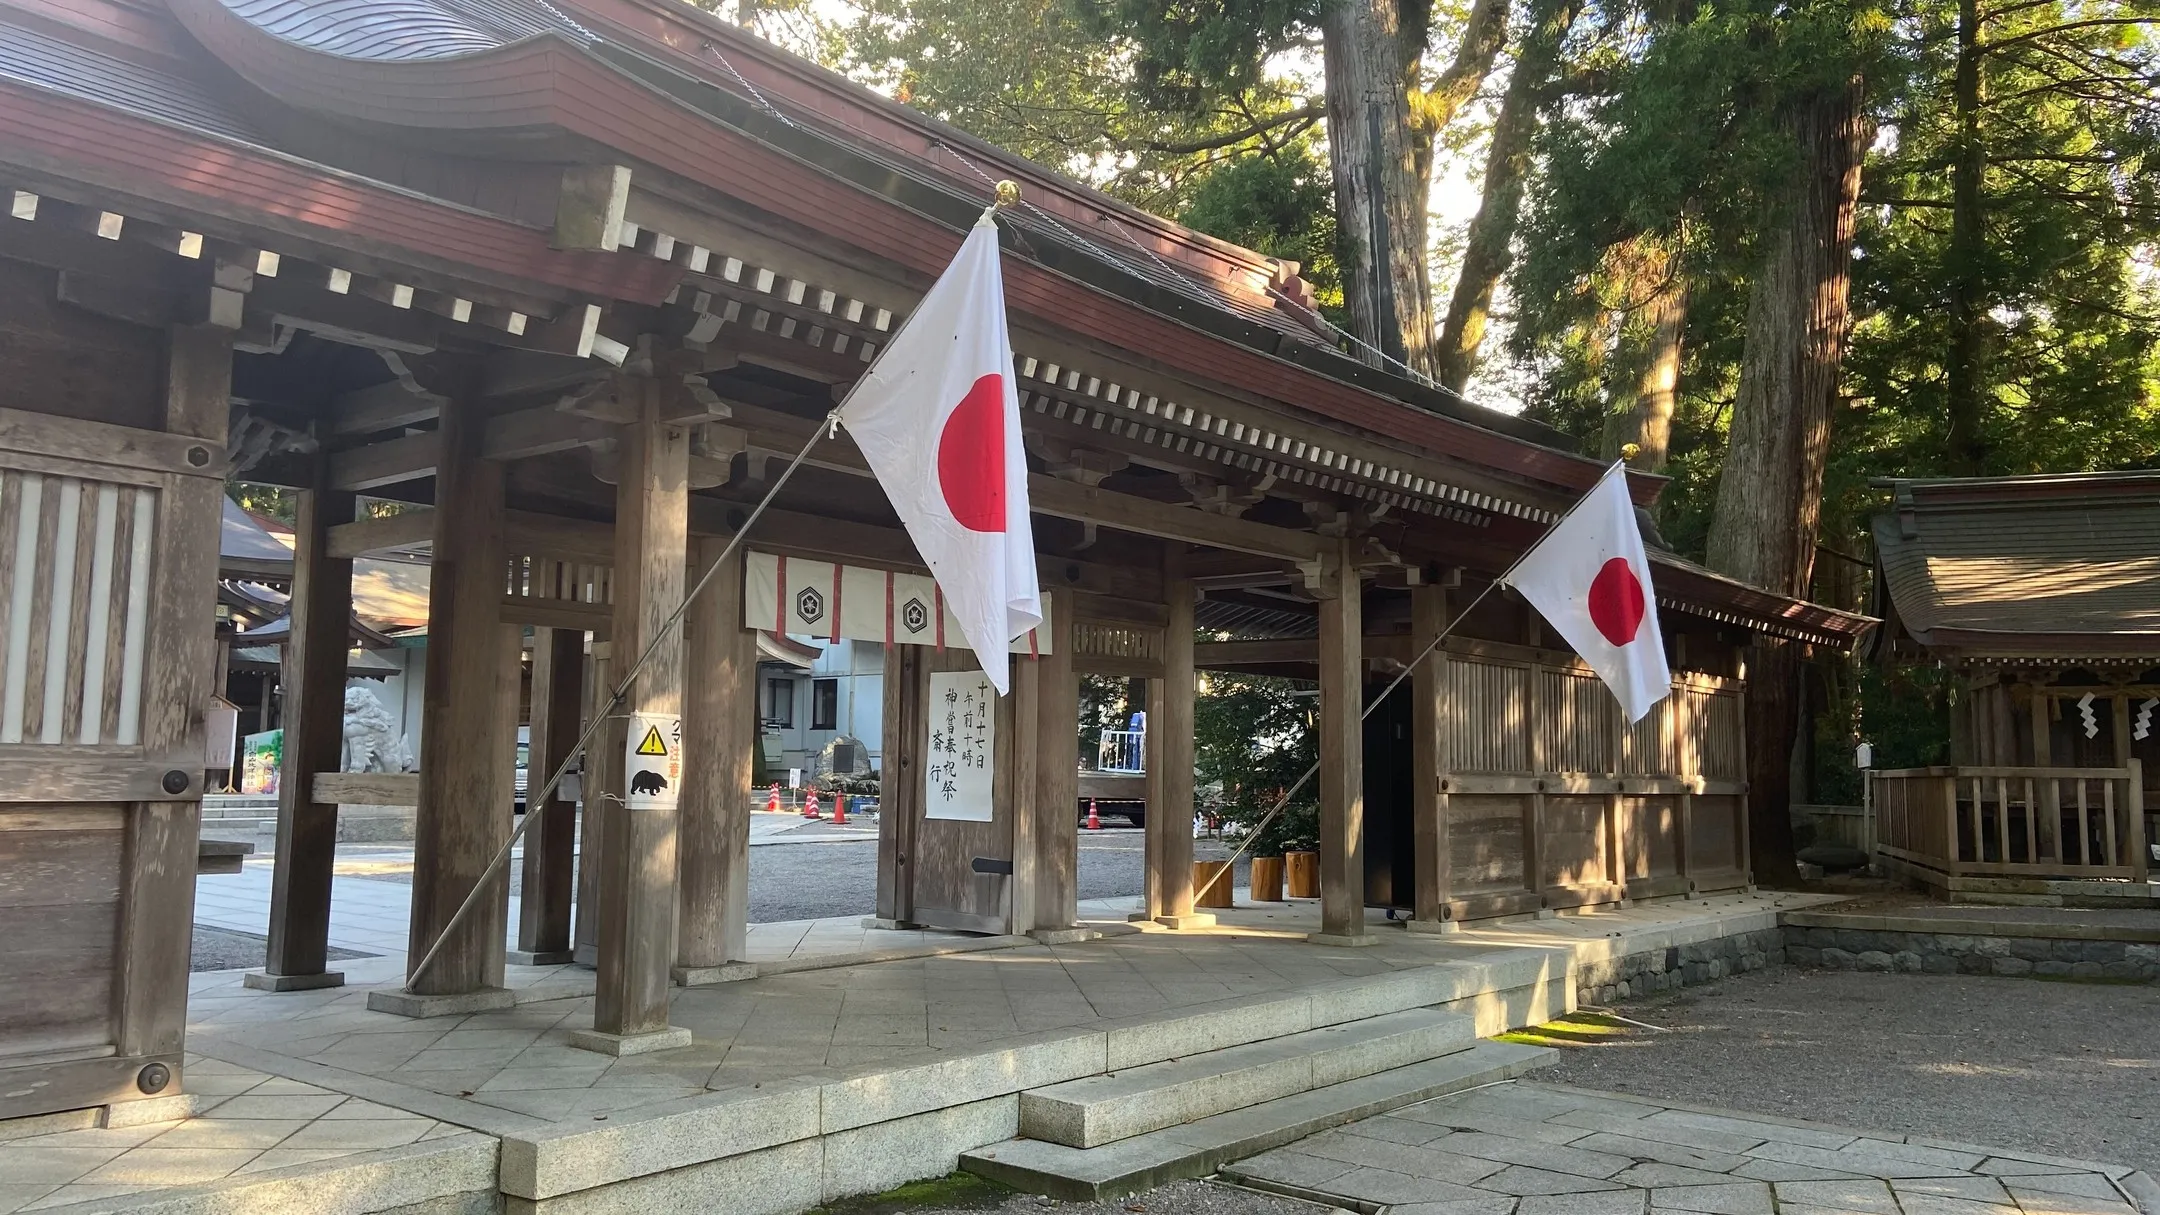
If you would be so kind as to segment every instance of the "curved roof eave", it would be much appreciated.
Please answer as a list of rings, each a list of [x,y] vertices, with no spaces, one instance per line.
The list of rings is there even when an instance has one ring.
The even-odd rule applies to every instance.
[[[552,126],[695,178],[697,158],[678,153],[681,165],[665,164],[666,147],[622,147],[636,141],[608,127],[609,116],[564,101],[558,90],[570,83],[592,88],[603,76],[617,83],[609,100],[634,106],[660,104],[694,117],[703,134],[737,144],[745,139],[889,207],[898,206],[951,235],[966,230],[982,201],[791,123],[786,131],[733,94],[635,52],[604,45],[582,27],[547,29],[487,48],[434,57],[362,58],[328,50],[253,23],[220,0],[170,0],[174,11],[202,43],[245,78],[288,104],[390,126],[506,132]],[[1161,284],[1031,227],[1022,256],[1047,271],[1264,358],[1295,381],[1323,376],[1352,408],[1345,411],[1282,396],[1327,417],[1388,435],[1387,411],[1439,422],[1444,436],[1393,435],[1454,459],[1565,490],[1588,487],[1603,466],[1558,447],[1565,437],[1537,423],[1480,408],[1467,410],[1431,392],[1421,401],[1418,386],[1325,348],[1289,342],[1283,333]],[[1630,483],[1638,501],[1654,501],[1663,479],[1636,475]],[[841,240],[862,230],[833,218]]]

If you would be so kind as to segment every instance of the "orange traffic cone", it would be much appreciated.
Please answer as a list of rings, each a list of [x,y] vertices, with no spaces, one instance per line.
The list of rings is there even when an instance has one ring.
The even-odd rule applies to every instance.
[[[817,791],[814,785],[808,788],[803,814],[806,819],[816,819],[822,817],[818,808]]]
[[[1101,824],[1099,818],[1096,799],[1090,798],[1085,828],[1092,831],[1101,830]]]
[[[834,798],[834,808],[831,822],[835,825],[845,825],[847,821],[847,804],[849,799],[847,794],[835,793]]]
[[[781,809],[780,785],[776,782],[770,785],[766,807],[766,811],[772,813],[778,813]]]

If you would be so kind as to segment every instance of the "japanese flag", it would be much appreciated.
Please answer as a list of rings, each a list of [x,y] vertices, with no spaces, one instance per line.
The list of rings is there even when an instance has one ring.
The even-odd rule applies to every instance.
[[[956,257],[838,410],[943,593],[944,601],[986,676],[1001,695],[1009,691],[1009,644],[1042,623],[1018,407],[994,219],[987,210],[965,240]]]
[[[1669,692],[1671,678],[1665,658],[1647,559],[1626,484],[1623,464],[1616,462],[1592,489],[1501,581],[1516,588],[1610,687],[1632,725]]]

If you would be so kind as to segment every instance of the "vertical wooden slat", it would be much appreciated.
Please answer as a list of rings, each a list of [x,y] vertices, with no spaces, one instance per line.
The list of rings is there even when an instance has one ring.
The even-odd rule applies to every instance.
[[[2111,778],[2100,781],[2103,800],[2103,864],[2112,867],[2121,865],[2117,827],[2116,809],[2117,801],[2116,791],[2117,781]],[[2081,789],[2086,782],[2081,779]]]
[[[2134,884],[2148,882],[2151,868],[2149,845],[2146,832],[2142,762],[2134,757],[2123,761],[2130,772],[2126,784],[2125,805],[2128,821],[2131,879]]]
[[[2081,779],[2075,780],[2079,838],[2079,855],[2081,864],[2089,866],[2097,863],[2093,857],[2091,844],[2092,836],[2088,800],[2088,792],[2086,782]]]
[[[6,470],[4,486],[0,486],[0,516],[15,524],[0,536],[0,544],[7,544],[6,581],[0,588],[0,742],[19,743],[22,739],[30,622],[35,603],[37,538],[41,525],[43,479],[36,474]]]
[[[118,745],[136,744],[144,731],[143,694],[144,677],[151,661],[147,646],[152,588],[153,540],[159,526],[158,513],[168,508],[160,490],[138,490],[135,497],[128,558],[128,596],[123,631],[118,717],[113,738]]]
[[[51,742],[44,735],[49,686],[60,678],[53,643],[57,617],[64,621],[68,601],[52,587],[64,549],[71,560],[74,546],[63,543],[63,534],[71,540],[73,512],[68,505],[79,484],[71,478],[48,478],[44,487],[44,508],[39,521],[33,568],[37,593],[27,620],[29,632],[19,736],[0,732],[0,741]]]
[[[545,965],[572,959],[571,920],[575,881],[577,802],[558,793],[540,801],[543,785],[570,755],[581,731],[581,711],[585,698],[585,634],[577,629],[541,628],[534,630],[531,710],[529,715],[526,813],[531,822],[524,840],[516,963]]]
[[[1996,815],[1998,842],[1998,856],[2003,863],[2009,863],[2014,859],[2011,852],[2009,825],[2009,806],[2006,799],[2000,799],[1996,808]],[[1982,788],[1985,783],[1982,778],[1976,777],[1974,781],[1976,804],[1980,796]]]
[[[1945,831],[1944,846],[1942,852],[1946,870],[1952,876],[1958,875],[1963,869],[1959,837],[1958,821],[1959,811],[1956,777],[1952,776],[1938,778]]]
[[[95,729],[99,741],[114,741],[120,731],[122,690],[129,655],[127,629],[133,570],[131,556],[134,548],[137,498],[150,492],[140,487],[124,487],[118,492],[111,549],[113,569],[106,609],[107,639],[99,698],[100,716],[96,723],[85,721],[85,731]],[[212,690],[222,695],[223,685],[213,678]]]
[[[103,703],[106,688],[105,671],[110,650],[110,614],[113,576],[113,544],[117,521],[119,486],[102,482],[89,488],[82,548],[77,565],[88,574],[76,615],[68,669],[71,673],[62,729],[71,741],[92,746],[102,741]]]

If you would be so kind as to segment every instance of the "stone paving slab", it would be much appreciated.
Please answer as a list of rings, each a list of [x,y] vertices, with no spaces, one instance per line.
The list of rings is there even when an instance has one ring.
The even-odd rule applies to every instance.
[[[2138,1195],[2160,1196],[2160,1187],[2144,1174],[2114,1166],[1667,1103],[1524,1081],[1511,1081],[1398,1109],[1226,1166],[1222,1174],[1240,1183],[1383,1215],[2160,1215],[2160,1207],[2140,1208]]]

